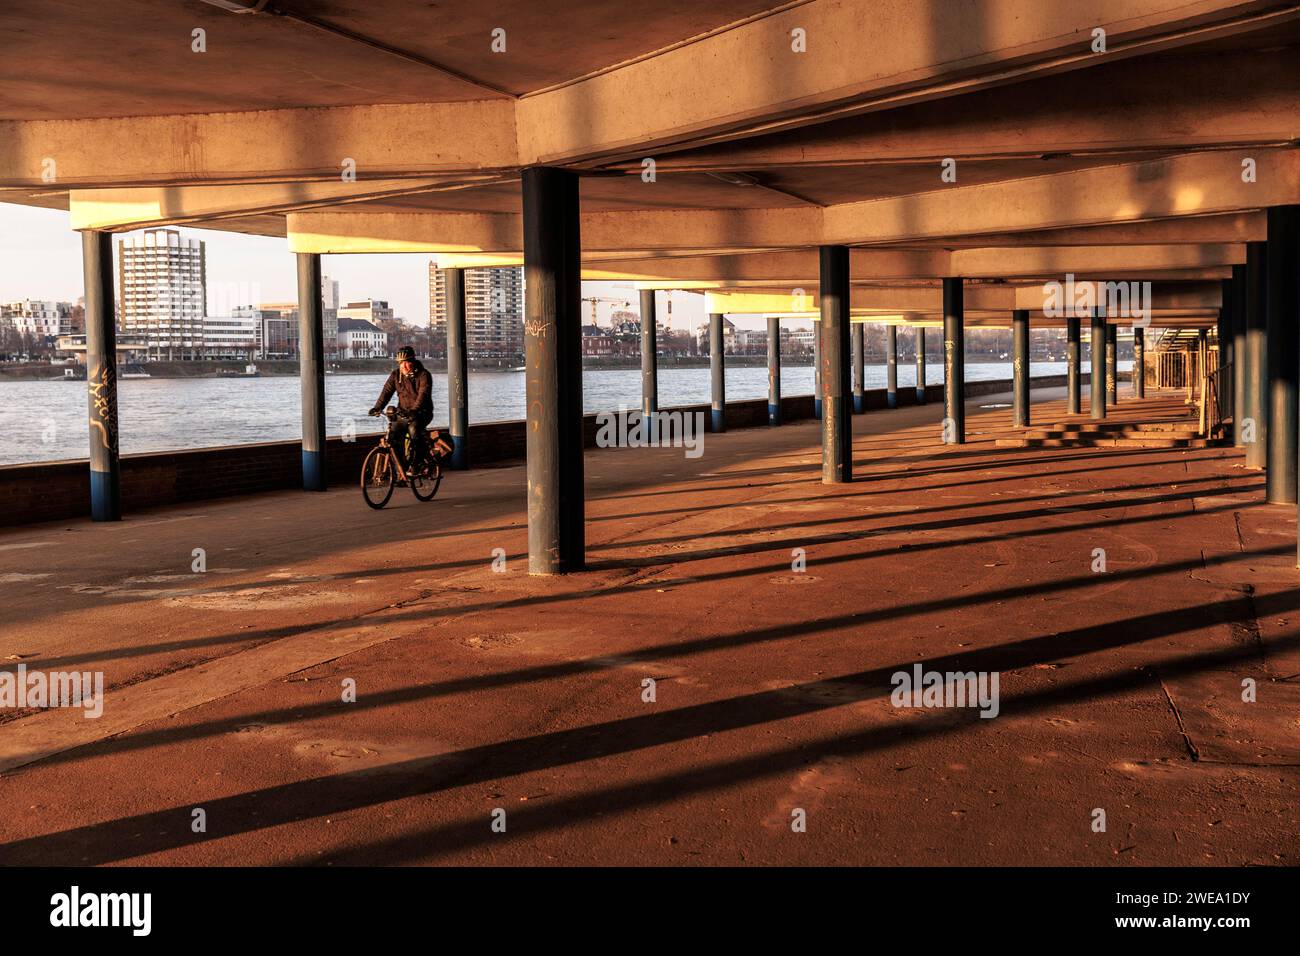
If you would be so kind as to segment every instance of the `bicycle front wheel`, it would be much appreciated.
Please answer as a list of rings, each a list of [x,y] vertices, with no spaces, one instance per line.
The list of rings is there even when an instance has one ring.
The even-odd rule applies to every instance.
[[[419,475],[411,475],[409,483],[416,498],[421,501],[429,501],[435,496],[439,488],[441,480],[441,470],[437,462],[430,462],[426,471]]]
[[[361,491],[366,502],[372,509],[382,509],[390,499],[395,485],[395,470],[388,448],[381,445],[371,450],[364,460],[361,473]]]

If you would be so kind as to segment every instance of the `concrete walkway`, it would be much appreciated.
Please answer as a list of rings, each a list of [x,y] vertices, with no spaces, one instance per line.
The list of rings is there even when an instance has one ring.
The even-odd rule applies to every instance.
[[[821,485],[818,422],[707,436],[703,458],[687,460],[680,449],[607,449],[587,454],[589,572],[555,580],[527,575],[522,466],[452,474],[429,505],[399,488],[386,511],[366,509],[356,488],[236,499],[131,516],[119,525],[60,524],[0,533],[1,664],[8,669],[103,671],[108,698],[97,720],[72,710],[0,711],[0,863],[348,864],[363,863],[520,864],[1296,864],[1300,770],[1300,573],[1295,568],[1295,508],[1263,504],[1263,480],[1234,449],[999,449],[993,440],[1012,434],[1008,396],[986,396],[968,404],[968,445],[940,445],[938,405],[855,416],[855,483]],[[999,712],[893,707],[891,676],[920,662],[925,670],[999,673]],[[1063,420],[1060,391],[1036,394],[1035,424]],[[1169,407],[1174,393],[1119,406],[1135,419]],[[1255,681],[1257,701],[1242,702],[1244,679]]]

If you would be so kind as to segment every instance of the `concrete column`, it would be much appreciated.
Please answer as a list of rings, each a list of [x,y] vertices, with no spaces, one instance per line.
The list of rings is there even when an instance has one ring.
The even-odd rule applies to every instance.
[[[851,322],[851,329],[853,388],[852,410],[856,415],[865,412],[865,347],[864,338],[865,322]]]
[[[1029,347],[1029,310],[1014,310],[1013,315],[1013,424],[1018,427],[1027,427],[1030,423],[1030,370]]]
[[[300,382],[302,429],[302,479],[304,491],[325,491],[327,486],[326,459],[323,330],[323,312],[320,255],[312,253],[297,253]]]
[[[850,313],[849,255],[847,246],[831,245],[820,247],[820,303],[821,375],[823,394],[822,436],[823,440],[823,484],[850,482],[852,478],[852,428],[849,398],[850,380],[848,360]]]
[[[767,348],[769,393],[768,398],[768,410],[769,426],[781,425],[781,364],[780,341],[780,319],[776,316],[769,316],[767,321],[768,337]]]
[[[1199,420],[1198,427],[1202,436],[1208,436],[1210,412],[1208,405],[1208,331],[1202,327],[1198,332],[1197,352],[1195,366],[1197,370],[1198,416]]]
[[[710,313],[709,319],[710,362],[711,378],[711,430],[716,433],[725,432],[725,340],[722,314]]]
[[[118,414],[112,233],[85,230],[82,234],[85,305],[91,514],[93,521],[115,521],[121,519]]]
[[[887,406],[892,409],[897,407],[898,402],[897,387],[897,327],[891,324],[887,327],[886,340],[886,377],[887,381],[886,390]]]
[[[468,430],[468,360],[466,336],[466,313],[464,291],[464,270],[459,268],[443,270],[446,301],[447,363],[449,426],[453,447],[451,467],[457,470],[467,469],[469,465]]]
[[[1216,365],[1218,389],[1216,397],[1218,413],[1221,421],[1228,417],[1231,407],[1230,376],[1231,338],[1230,280],[1221,280],[1221,303],[1216,324],[1216,340],[1218,347],[1218,357]]]
[[[925,347],[925,328],[921,326],[915,326],[916,395],[917,405],[926,405],[926,370]]]
[[[822,385],[821,362],[822,349],[821,338],[821,327],[820,322],[815,322],[813,342],[814,354],[814,417],[819,420],[822,418]]]
[[[1135,398],[1145,398],[1145,343],[1144,328],[1135,326],[1133,331],[1134,339],[1134,353],[1132,379]]]
[[[1267,211],[1266,321],[1267,326],[1268,408],[1267,501],[1271,503],[1295,503],[1297,499],[1297,411],[1297,376],[1300,371],[1300,289],[1300,249],[1298,232],[1300,205],[1271,207]]]
[[[1247,468],[1262,469],[1266,466],[1268,411],[1265,400],[1267,376],[1266,366],[1267,340],[1265,309],[1266,242],[1248,242],[1245,282],[1246,350],[1246,362],[1243,371],[1246,393],[1246,414],[1243,420]]]
[[[1067,343],[1066,347],[1067,367],[1067,414],[1074,415],[1080,414],[1081,408],[1081,322],[1079,316],[1068,316],[1067,321]]]
[[[525,286],[525,332],[527,435],[527,489],[529,532],[529,571],[534,574],[556,574],[582,569],[585,559],[581,342],[580,337],[580,249],[578,177],[572,171],[546,167],[533,167],[522,170]]]
[[[944,443],[963,444],[965,440],[964,415],[964,309],[963,280],[959,278],[944,278],[942,288],[944,320],[945,394],[943,437]]]
[[[1106,419],[1106,412],[1105,358],[1107,337],[1105,312],[1100,308],[1094,308],[1091,321],[1090,389],[1091,419]]]
[[[642,413],[647,419],[658,412],[657,388],[657,335],[656,294],[655,290],[640,290],[641,331]]]
[[[1106,336],[1106,379],[1107,399],[1108,405],[1118,405],[1118,369],[1117,365],[1118,343],[1118,326],[1112,323],[1107,325]]]
[[[1246,369],[1248,349],[1245,297],[1246,281],[1246,266],[1235,264],[1232,268],[1233,277],[1229,282],[1231,304],[1233,357],[1232,382],[1232,401],[1233,439],[1234,447],[1244,447],[1242,423],[1247,414],[1247,380]]]

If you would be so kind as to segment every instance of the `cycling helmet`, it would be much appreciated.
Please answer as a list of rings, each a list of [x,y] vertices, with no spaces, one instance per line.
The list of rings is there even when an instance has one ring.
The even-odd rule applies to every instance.
[[[395,359],[397,363],[408,361],[414,361],[415,357],[414,348],[407,346],[398,349]]]

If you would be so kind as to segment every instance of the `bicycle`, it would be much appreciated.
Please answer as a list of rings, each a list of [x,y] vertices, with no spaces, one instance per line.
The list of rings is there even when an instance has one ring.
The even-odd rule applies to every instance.
[[[440,436],[425,439],[422,461],[414,462],[412,443],[408,432],[405,441],[405,459],[413,464],[410,473],[403,469],[385,430],[378,445],[369,452],[363,462],[360,483],[364,500],[373,509],[383,509],[390,499],[394,488],[399,482],[408,485],[417,499],[426,503],[436,495],[442,479],[440,456],[433,453],[436,445],[445,445]],[[382,412],[391,424],[400,414],[397,409],[389,407]]]

